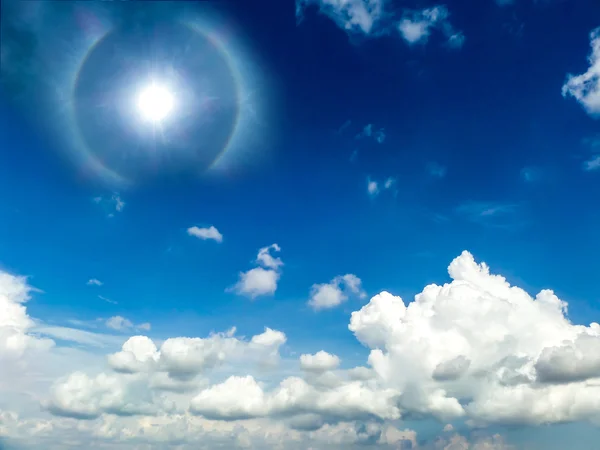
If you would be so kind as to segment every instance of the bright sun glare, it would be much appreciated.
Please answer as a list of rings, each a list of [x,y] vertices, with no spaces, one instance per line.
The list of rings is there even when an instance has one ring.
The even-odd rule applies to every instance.
[[[138,100],[138,108],[143,118],[154,123],[159,122],[166,118],[173,108],[174,100],[172,93],[165,87],[153,83],[142,90],[139,95]]]

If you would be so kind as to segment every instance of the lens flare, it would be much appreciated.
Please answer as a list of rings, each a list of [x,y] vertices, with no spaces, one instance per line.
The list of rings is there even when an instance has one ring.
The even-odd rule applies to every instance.
[[[166,87],[153,83],[141,90],[138,96],[137,103],[138,109],[142,117],[147,121],[154,123],[160,122],[168,116],[172,110],[174,105],[174,100],[173,95]]]

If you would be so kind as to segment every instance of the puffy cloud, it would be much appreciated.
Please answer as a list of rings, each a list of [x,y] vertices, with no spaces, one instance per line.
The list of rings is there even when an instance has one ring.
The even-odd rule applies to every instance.
[[[380,194],[384,190],[388,190],[394,187],[396,183],[396,179],[392,177],[388,177],[385,181],[381,182],[367,178],[367,192],[371,197],[375,197]]]
[[[271,252],[278,252],[282,250],[276,243],[259,250],[256,261],[259,266],[239,274],[239,280],[234,286],[228,289],[228,291],[233,291],[241,295],[245,295],[253,299],[259,296],[268,295],[273,295],[277,288],[277,284],[281,274],[281,267],[283,263],[281,259],[272,255]]]
[[[432,30],[436,29],[440,29],[448,41],[448,45],[454,48],[458,48],[462,46],[465,38],[463,34],[454,30],[454,28],[449,21],[449,12],[445,6],[436,6],[418,11],[405,12],[403,19],[398,24],[398,30],[405,41],[410,45],[427,42]]]
[[[320,284],[316,284],[312,286],[310,299],[307,304],[315,310],[329,309],[338,306],[347,300],[349,293],[363,299],[367,295],[362,289],[362,282],[355,274],[347,274],[342,276],[337,276],[328,283]]]
[[[223,235],[219,232],[217,228],[211,225],[210,227],[200,228],[196,226],[191,227],[187,229],[188,235],[196,237],[203,240],[213,240],[219,243],[223,242]]]
[[[399,405],[403,410],[429,414],[442,418],[465,417],[485,422],[548,423],[600,417],[600,383],[591,381],[600,378],[600,366],[597,356],[600,343],[600,326],[594,322],[589,327],[570,324],[566,316],[567,304],[556,297],[552,291],[543,290],[534,299],[520,288],[511,286],[503,277],[491,274],[486,264],[477,264],[471,254],[464,252],[449,265],[449,273],[453,281],[442,286],[430,285],[407,306],[400,298],[384,292],[374,297],[359,311],[352,313],[349,327],[360,341],[372,348],[368,361],[385,387],[397,389],[401,394]]]
[[[34,322],[29,316],[24,305],[30,298],[31,287],[27,283],[26,278],[15,276],[0,270],[0,361],[4,358],[20,358],[28,349],[37,350],[48,349],[54,345],[53,340],[36,338],[29,333],[34,326]]]
[[[589,67],[585,73],[578,75],[568,75],[567,79],[562,88],[562,93],[563,97],[571,96],[577,100],[590,115],[595,116],[600,114],[600,27],[593,30],[590,34],[590,42],[592,50],[588,58],[589,63]]]
[[[300,365],[302,369],[306,371],[317,372],[323,372],[335,369],[339,366],[340,360],[338,356],[330,354],[324,351],[320,351],[313,355],[309,354],[305,354],[301,355],[300,360]]]
[[[304,9],[310,5],[317,5],[321,13],[328,16],[331,19],[341,28],[350,33],[359,33],[367,35],[380,32],[378,24],[384,17],[384,7],[387,0],[296,0],[297,15],[301,18]]]
[[[296,0],[296,13],[298,18],[302,19],[304,11],[309,5],[316,5],[321,13],[327,16],[350,35],[371,36],[380,36],[389,34],[394,28],[398,30],[402,38],[410,45],[420,42],[426,42],[432,30],[439,29],[447,40],[447,45],[452,48],[459,48],[463,45],[465,38],[462,33],[454,29],[450,22],[448,9],[442,5],[426,8],[418,11],[404,10],[401,18],[396,17],[394,11],[387,6],[394,3],[387,0]],[[385,134],[381,133],[382,143],[385,138]]]
[[[263,363],[270,363],[279,357],[279,349],[286,341],[285,333],[267,328],[263,333],[255,335],[248,341],[240,339],[234,336],[236,330],[233,328],[226,333],[215,333],[206,338],[177,337],[168,339],[163,342],[159,350],[154,342],[146,336],[134,336],[128,339],[123,345],[121,351],[113,354],[108,357],[109,364],[115,371],[125,373],[154,372],[166,372],[171,378],[180,379],[189,379],[207,370],[228,362],[253,361]]]
[[[377,181],[372,180],[368,179],[370,180],[367,180],[367,190],[368,194],[372,196],[376,196],[380,191],[379,186]]]
[[[344,382],[326,389],[320,389],[297,377],[286,378],[275,389],[266,392],[252,376],[238,377],[233,375],[224,382],[201,391],[191,402],[191,411],[207,418],[233,420],[279,415],[290,416],[309,413],[314,413],[339,420],[372,417],[384,419],[398,419],[401,415],[396,405],[397,393],[390,389],[377,389],[363,382],[358,381]]]

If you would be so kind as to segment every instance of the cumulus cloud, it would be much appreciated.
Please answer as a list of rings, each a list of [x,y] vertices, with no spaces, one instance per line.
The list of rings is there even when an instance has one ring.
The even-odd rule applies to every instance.
[[[360,298],[366,297],[366,293],[362,289],[362,282],[355,274],[345,274],[347,275],[337,276],[328,283],[318,284],[314,284],[311,289],[311,293],[308,305],[315,310],[329,309],[338,306],[347,300],[349,295],[354,295]]]
[[[244,272],[240,272],[238,282],[232,287],[226,290],[236,292],[236,293],[247,296],[253,299],[259,296],[269,295],[273,295],[277,288],[277,284],[281,275],[282,260],[278,257],[273,257],[272,252],[281,252],[281,248],[276,244],[271,245],[260,249],[255,262],[259,266]]]
[[[352,314],[349,328],[359,340],[372,349],[368,361],[386,387],[394,387],[402,393],[399,404],[403,410],[430,414],[443,419],[466,417],[484,422],[540,424],[597,417],[600,413],[600,385],[589,381],[600,377],[598,359],[594,357],[600,337],[600,326],[594,322],[589,327],[570,324],[566,316],[567,304],[556,297],[552,291],[543,290],[534,299],[520,288],[511,286],[503,277],[491,274],[486,264],[477,264],[471,254],[465,252],[450,264],[449,273],[453,281],[442,286],[430,285],[407,306],[400,298],[384,292],[376,296],[362,309]]]
[[[541,424],[600,419],[600,325],[592,323],[588,326],[571,324],[567,316],[568,304],[546,289],[534,297],[491,272],[485,263],[478,264],[470,253],[464,252],[447,267],[451,281],[442,285],[430,284],[408,304],[399,297],[383,291],[351,315],[348,329],[370,350],[366,365],[341,370],[339,357],[324,350],[299,356],[301,375],[262,375],[265,366],[280,360],[280,350],[287,340],[285,333],[268,328],[249,338],[237,337],[235,329],[203,337],[173,337],[159,343],[144,335],[128,338],[119,351],[108,355],[108,371],[94,370],[86,364],[60,378],[42,396],[41,404],[54,418],[37,419],[39,430],[14,414],[1,412],[3,434],[25,438],[54,430],[63,442],[85,428],[93,440],[100,436],[127,444],[127,439],[163,445],[189,444],[197,434],[210,430],[243,430],[228,447],[257,445],[257,432],[277,427],[278,443],[296,442],[301,449],[320,444],[329,448],[351,448],[355,445],[387,445],[396,448],[421,448],[414,431],[395,428],[388,422],[406,417],[432,416],[444,421],[465,420],[479,427],[488,424]],[[20,334],[31,337],[26,312],[19,308],[28,296],[25,279],[2,277],[0,285],[1,307],[14,313],[0,315],[3,333],[9,316]],[[445,436],[438,439],[434,448],[511,449],[499,436],[487,436],[471,441],[445,426]],[[261,258],[262,264],[276,268],[282,265],[273,258]],[[350,289],[359,290],[360,281],[348,277]],[[78,364],[79,358],[69,358],[70,364]],[[265,448],[278,444],[273,440]],[[16,302],[17,308],[5,307]]]
[[[338,356],[330,354],[324,351],[320,351],[313,355],[307,353],[300,356],[300,365],[303,370],[313,372],[323,372],[335,369],[339,366],[340,360]]]
[[[196,237],[203,240],[213,240],[219,243],[223,242],[223,235],[219,232],[217,228],[211,225],[210,227],[202,228],[195,226],[188,228],[187,231],[188,235]]]
[[[449,21],[449,12],[445,6],[436,6],[431,8],[427,8],[417,11],[406,11],[402,19],[398,24],[398,30],[405,41],[410,45],[421,43],[426,43],[432,31],[438,29],[441,31],[446,38],[449,46],[453,48],[461,48],[465,39],[463,34],[456,31]]]
[[[25,303],[29,300],[32,287],[28,285],[26,278],[12,275],[0,270],[0,365],[3,358],[19,358],[28,350],[44,350],[53,346],[54,342],[49,339],[41,339],[29,334],[34,326],[34,322],[27,313]]]
[[[590,34],[590,42],[592,50],[588,58],[589,68],[583,74],[577,75],[568,75],[565,83],[562,88],[562,93],[563,97],[572,97],[580,103],[587,113],[593,116],[598,116],[600,113],[600,27],[593,30]]]

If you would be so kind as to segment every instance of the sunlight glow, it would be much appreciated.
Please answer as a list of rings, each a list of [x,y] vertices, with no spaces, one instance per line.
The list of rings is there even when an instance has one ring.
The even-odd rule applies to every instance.
[[[153,123],[160,122],[168,116],[172,110],[174,105],[174,98],[171,92],[166,87],[152,83],[152,84],[146,87],[140,92],[137,103],[139,111],[144,119]]]

